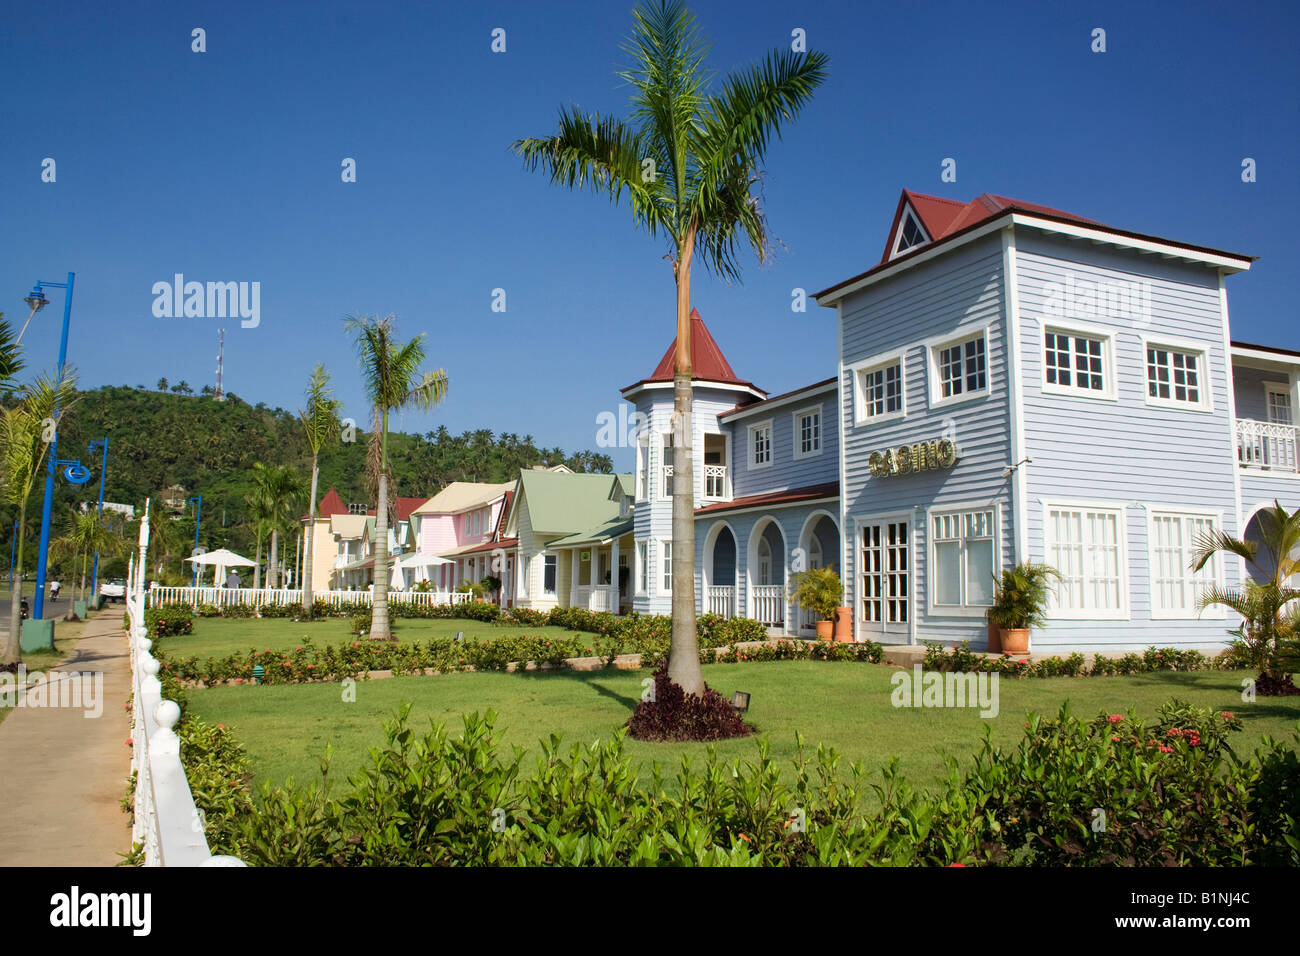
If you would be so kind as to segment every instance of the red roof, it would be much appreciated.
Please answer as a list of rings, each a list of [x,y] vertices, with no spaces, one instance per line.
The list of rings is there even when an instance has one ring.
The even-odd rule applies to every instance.
[[[408,521],[412,512],[428,500],[427,498],[409,497],[400,497],[396,497],[395,508],[398,522]]]
[[[966,202],[912,192],[905,189],[900,197],[893,223],[880,262],[887,261],[893,248],[894,238],[906,206],[910,205],[920,219],[922,225],[932,241],[937,241],[999,215],[1009,209],[1039,214],[1100,227],[1099,222],[1046,206],[987,193],[978,196],[970,202]]]
[[[318,519],[328,519],[331,515],[347,513],[348,509],[335,488],[331,487],[320,502],[316,515]],[[311,516],[303,514],[302,519],[306,520]]]
[[[518,538],[511,538],[492,541],[483,542],[473,547],[457,552],[456,557],[461,557],[465,555],[493,551],[497,549],[510,550],[518,546]]]
[[[839,496],[839,481],[833,481],[822,484],[739,498],[695,509],[695,516],[752,507],[785,504]]]
[[[739,385],[761,392],[751,383],[738,378],[705,324],[697,309],[692,309],[690,316],[691,340],[692,380]],[[642,384],[673,381],[677,339],[676,335],[658,365],[650,376],[621,390],[625,392]]]

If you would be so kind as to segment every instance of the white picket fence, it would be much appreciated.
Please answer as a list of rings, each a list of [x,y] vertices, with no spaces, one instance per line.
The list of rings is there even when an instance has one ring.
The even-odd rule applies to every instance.
[[[243,606],[287,605],[302,602],[302,589],[239,588],[233,589],[213,587],[165,587],[156,585],[145,593],[148,608],[175,605],[195,606],[205,604],[218,607]],[[466,592],[412,591],[389,591],[389,603],[404,603],[426,606],[464,603],[472,599],[472,595]],[[371,604],[373,595],[369,589],[352,591],[340,590],[313,591],[313,600],[326,602],[333,607],[354,603]]]
[[[141,524],[138,561],[132,556],[125,599],[130,628],[129,638],[132,675],[132,769],[135,773],[133,843],[143,843],[146,866],[245,866],[236,857],[212,855],[204,835],[204,818],[196,807],[180,757],[180,740],[174,729],[182,713],[177,702],[163,699],[158,674],[162,666],[151,654],[151,645],[144,622],[145,598],[142,569],[147,568],[146,559],[149,528],[147,504]]]

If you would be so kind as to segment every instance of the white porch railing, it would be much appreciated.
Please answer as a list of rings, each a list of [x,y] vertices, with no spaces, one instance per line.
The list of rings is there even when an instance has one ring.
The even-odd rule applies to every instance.
[[[196,808],[180,757],[180,740],[174,729],[182,713],[176,702],[162,699],[158,674],[162,666],[150,653],[151,645],[144,622],[145,596],[143,585],[149,530],[147,502],[141,525],[138,562],[134,554],[130,562],[126,602],[130,628],[129,639],[132,676],[132,769],[135,773],[133,843],[143,843],[146,866],[244,866],[236,857],[212,855],[206,841],[202,816]]]
[[[762,585],[752,587],[752,597],[754,606],[750,616],[769,626],[780,626],[784,624],[785,614],[785,588],[781,585]]]
[[[704,498],[723,499],[728,498],[727,485],[727,465],[708,464],[704,466]]]
[[[726,618],[735,617],[735,586],[709,586],[707,596],[707,613],[720,615]]]
[[[593,611],[612,611],[613,589],[611,585],[580,585],[570,588],[570,606],[583,608]]]
[[[156,607],[171,605],[196,605],[205,604],[221,607],[240,605],[250,606],[285,605],[302,602],[301,589],[258,589],[246,588],[232,589],[209,587],[171,587],[155,586],[145,594],[147,606]],[[390,603],[405,603],[423,606],[466,603],[473,598],[468,592],[410,591],[389,590],[388,594]],[[368,589],[355,591],[339,590],[313,590],[313,599],[337,607],[350,603],[368,604],[372,602],[373,593]]]
[[[1295,426],[1271,423],[1241,418],[1237,423],[1237,445],[1239,464],[1248,467],[1295,473],[1300,470],[1300,460],[1297,453],[1297,430]]]

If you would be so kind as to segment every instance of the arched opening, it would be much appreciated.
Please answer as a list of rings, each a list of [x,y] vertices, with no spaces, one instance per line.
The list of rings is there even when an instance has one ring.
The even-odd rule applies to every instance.
[[[749,557],[749,596],[747,616],[760,620],[770,628],[783,628],[786,620],[786,547],[784,535],[778,523],[769,516],[756,523],[750,536]]]
[[[808,517],[800,534],[799,545],[804,557],[804,566],[808,569],[833,567],[838,571],[840,552],[840,537],[837,523],[828,512],[818,511]],[[799,633],[815,634],[817,618],[815,614],[797,607]],[[794,570],[800,570],[800,562],[796,560]]]
[[[731,528],[724,522],[714,526],[706,543],[705,582],[705,607],[708,612],[728,617],[735,617],[736,599],[737,544]]]

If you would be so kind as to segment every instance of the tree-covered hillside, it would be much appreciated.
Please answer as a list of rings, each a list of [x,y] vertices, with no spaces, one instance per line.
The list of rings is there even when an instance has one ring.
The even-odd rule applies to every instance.
[[[252,489],[251,471],[253,463],[301,468],[306,482],[310,476],[310,456],[296,412],[248,403],[231,394],[224,403],[205,396],[118,386],[110,386],[83,392],[65,414],[58,435],[60,459],[79,459],[91,469],[91,480],[79,488],[60,480],[56,484],[55,527],[70,507],[83,500],[97,500],[100,456],[88,453],[89,441],[109,438],[109,463],[104,500],[142,506],[147,497],[158,501],[162,490],[177,484],[185,489],[186,497],[203,496],[202,544],[247,549],[253,538],[245,526],[245,497]],[[455,479],[500,482],[513,479],[521,468],[562,463],[576,471],[611,472],[611,458],[589,451],[566,453],[563,449],[538,447],[533,438],[483,429],[455,436],[442,427],[424,436],[393,432],[389,435],[393,495],[427,498]],[[351,442],[336,444],[321,453],[320,496],[333,485],[346,502],[373,502],[365,480],[367,433],[358,427]],[[38,532],[44,482],[37,482],[28,511],[28,542],[33,543]],[[8,545],[16,512],[5,519],[0,546]],[[183,521],[193,537],[193,504]]]

